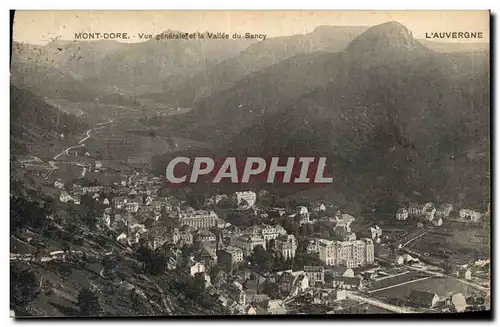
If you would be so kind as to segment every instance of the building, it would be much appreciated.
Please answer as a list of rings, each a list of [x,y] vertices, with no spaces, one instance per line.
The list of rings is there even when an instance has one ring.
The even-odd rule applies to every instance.
[[[412,290],[409,296],[409,300],[412,305],[419,308],[431,308],[435,306],[439,300],[439,296],[435,293],[424,291],[416,290]]]
[[[127,202],[124,207],[125,211],[129,212],[130,213],[136,213],[138,211],[139,207],[139,203],[135,202]]]
[[[98,160],[97,159],[94,163],[94,165],[95,169],[99,169],[102,168],[102,162]]]
[[[297,295],[303,292],[309,288],[309,279],[306,274],[302,271],[297,271],[293,272],[292,269],[284,272],[278,273],[279,277],[277,277],[278,286],[281,291],[288,297],[292,297]]]
[[[303,206],[299,206],[297,209],[297,213],[293,217],[298,216],[300,220],[299,221],[300,225],[312,223],[312,221],[310,221],[310,216],[307,207]]]
[[[369,229],[370,235],[372,240],[376,240],[376,239],[381,237],[382,235],[382,229],[378,226],[374,226],[376,227],[370,227]]]
[[[333,277],[337,277],[341,276],[346,277],[354,277],[355,275],[353,269],[345,267],[346,266],[336,266],[331,269],[331,274]]]
[[[405,263],[411,262],[415,260],[412,256],[408,254],[404,254],[403,256],[402,254],[402,257]]]
[[[109,213],[103,212],[103,214],[101,218],[101,222],[106,226],[109,228],[111,227],[111,215]]]
[[[325,277],[324,267],[320,266],[304,266],[303,270],[306,276],[308,277],[310,285],[314,285],[313,286],[317,283],[324,283],[324,275]]]
[[[435,217],[438,218],[448,218],[453,209],[453,205],[449,204],[445,204],[438,206],[436,209]]]
[[[55,180],[53,184],[54,187],[57,188],[61,189],[64,188],[64,184],[61,180],[57,179],[59,180]]]
[[[230,271],[236,267],[239,263],[243,262],[243,252],[240,248],[229,246],[222,250],[218,251],[217,256],[218,264],[222,266],[225,271]]]
[[[460,219],[470,221],[478,221],[481,217],[481,213],[470,209],[462,209],[459,211],[459,215]]]
[[[326,264],[324,265],[331,266],[332,266],[336,264],[335,256],[336,246],[336,242],[327,240],[319,240],[318,243],[318,251],[320,260]]]
[[[366,239],[362,240],[348,241],[336,241],[320,240],[319,253],[320,260],[329,266],[338,265],[343,265],[350,268],[366,265],[374,262],[374,244],[372,239]]]
[[[319,212],[326,212],[326,207],[324,203],[320,203],[316,208],[316,211]]]
[[[114,197],[112,200],[112,204],[113,208],[117,209],[121,209],[126,205],[124,204],[128,203],[128,198],[126,197]]]
[[[181,233],[180,234],[180,240],[186,244],[193,244],[193,235],[189,232],[183,232]]]
[[[342,222],[349,227],[351,223],[355,221],[355,218],[352,216],[348,214],[342,214],[339,212],[338,211],[335,217],[335,220],[337,223]]]
[[[282,300],[269,300],[265,308],[268,313],[268,314],[273,315],[287,314],[287,311],[284,304]]]
[[[265,241],[269,241],[269,240],[278,238],[281,235],[286,235],[286,231],[285,230],[282,226],[278,225],[273,226],[269,225],[264,225],[260,232]]]
[[[395,264],[399,265],[403,265],[405,261],[403,257],[404,256],[398,255],[396,257],[395,255],[394,262]]]
[[[308,254],[315,253],[319,254],[319,249],[320,243],[319,241],[315,239],[311,239],[310,241],[309,239],[308,245],[306,251]]]
[[[70,195],[65,191],[61,191],[61,193],[59,199],[61,202],[66,203],[71,202],[77,204],[79,203],[78,199],[75,198]]]
[[[226,295],[227,295],[227,297],[240,305],[245,306],[246,304],[246,294],[241,283],[235,281],[231,283],[222,283],[220,287],[220,292]]]
[[[217,261],[217,252],[215,248],[213,247],[207,246],[203,246],[203,247],[194,253],[194,259],[203,264],[207,267],[212,267]]]
[[[198,211],[181,212],[178,216],[180,226],[187,225],[192,227],[196,229],[208,229],[211,227],[217,226],[218,220],[219,219],[216,213],[214,211],[196,210]]]
[[[254,226],[256,225],[249,227],[246,230],[245,228],[244,234],[251,236],[262,236],[262,226]]]
[[[252,305],[246,308],[245,312],[248,315],[268,315],[268,313],[266,309],[261,307],[260,305]]]
[[[342,240],[346,240],[347,236],[352,233],[350,226],[350,225],[351,224],[341,220],[336,222],[336,226],[334,228],[334,234],[337,239]]]
[[[201,243],[214,242],[216,241],[216,236],[213,232],[206,230],[200,230],[196,235],[196,240]]]
[[[163,202],[159,201],[150,201],[150,202],[146,204],[153,210],[156,211],[161,211],[164,205]]]
[[[345,290],[341,290],[335,289],[337,290],[333,290],[329,293],[329,297],[331,301],[339,301],[344,300],[347,298],[347,294]]]
[[[167,235],[167,241],[172,244],[176,244],[179,242],[180,238],[180,233],[178,229],[177,228],[173,228]]]
[[[351,233],[348,233],[344,236],[343,241],[355,241],[356,239],[356,234],[353,232],[349,232]]]
[[[400,220],[403,221],[407,219],[409,215],[408,210],[405,208],[399,208],[396,213],[396,220]]]
[[[332,283],[332,287],[335,289],[346,290],[361,290],[363,287],[362,279],[358,277],[352,277],[336,276],[338,277],[333,277]]]
[[[430,208],[435,208],[435,207],[434,203],[430,202],[428,202],[424,204],[422,210],[423,214],[424,213]]]
[[[433,221],[435,216],[436,210],[434,207],[428,207],[424,212],[424,216],[426,220],[430,222]]]
[[[270,217],[283,217],[286,213],[286,209],[284,208],[277,207],[275,208],[270,208],[268,211]]]
[[[237,205],[240,206],[247,206],[252,207],[255,205],[257,196],[255,192],[249,191],[244,191],[242,192],[235,192],[235,196]]]
[[[294,258],[296,253],[297,247],[297,242],[294,235],[288,235],[286,236],[282,236],[275,241],[275,248],[285,260],[292,259]]]
[[[459,277],[464,279],[467,280],[471,280],[472,278],[472,274],[470,269],[463,269],[459,271],[458,274]]]
[[[193,264],[189,266],[189,271],[191,276],[195,276],[198,273],[204,273],[205,271],[205,265],[201,263],[197,262],[194,262]]]
[[[421,205],[417,203],[410,203],[408,207],[408,212],[409,216],[416,217],[421,216],[423,213],[423,205]]]
[[[432,222],[434,226],[438,227],[443,225],[443,220],[440,216],[440,218],[435,218]]]
[[[259,245],[266,249],[266,243],[264,239],[260,236],[255,236],[243,235],[237,238],[236,237],[235,243],[234,245],[239,248],[243,251],[243,255],[249,257],[252,252],[257,245]]]
[[[88,193],[97,193],[103,190],[104,187],[102,186],[86,186],[81,188],[81,194],[84,195]]]

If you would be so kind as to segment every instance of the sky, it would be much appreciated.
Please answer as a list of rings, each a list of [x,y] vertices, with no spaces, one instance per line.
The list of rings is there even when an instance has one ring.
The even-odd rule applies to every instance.
[[[128,42],[140,42],[138,34],[143,33],[155,35],[169,29],[186,32],[207,31],[212,32],[265,34],[269,37],[286,36],[311,32],[318,26],[326,25],[341,26],[371,26],[390,21],[396,21],[404,25],[412,31],[414,37],[422,39],[430,32],[483,32],[483,39],[439,39],[439,42],[472,42],[489,43],[489,11],[337,11],[145,11],[52,11],[16,11],[14,22],[14,41],[36,44],[45,44],[56,38],[67,40],[74,40],[74,34],[79,32],[128,33],[131,38]]]

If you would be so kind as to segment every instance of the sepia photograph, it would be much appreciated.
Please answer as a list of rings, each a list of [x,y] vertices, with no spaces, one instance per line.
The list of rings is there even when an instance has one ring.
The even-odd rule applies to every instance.
[[[418,318],[492,319],[491,270],[491,166],[490,11],[296,10],[292,11],[124,10],[12,10],[10,56],[10,318],[158,317],[309,318]]]

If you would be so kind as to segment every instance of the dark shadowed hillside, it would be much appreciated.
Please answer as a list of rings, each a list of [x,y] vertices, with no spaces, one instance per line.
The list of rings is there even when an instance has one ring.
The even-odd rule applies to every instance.
[[[283,153],[294,155],[314,153],[328,155],[332,164],[332,170],[348,192],[355,194],[361,189],[392,193],[411,192],[407,185],[436,196],[443,192],[455,197],[464,183],[468,185],[468,198],[476,202],[489,190],[486,175],[489,168],[489,62],[487,53],[445,54],[433,52],[414,40],[408,30],[398,23],[388,23],[371,28],[352,42],[344,52],[337,54],[317,54],[293,58],[270,67],[265,71],[242,80],[233,88],[210,98],[198,110],[190,112],[190,124],[192,135],[199,137],[212,136],[223,152],[227,147],[239,153],[258,153],[264,155]],[[305,86],[316,86],[312,91]]]
[[[78,120],[76,117],[66,114],[44,102],[41,98],[28,91],[18,88],[15,86],[10,86],[10,126],[11,154],[48,155],[53,148],[59,149],[65,141],[83,132],[87,127],[85,123]],[[64,133],[64,139],[60,137]]]

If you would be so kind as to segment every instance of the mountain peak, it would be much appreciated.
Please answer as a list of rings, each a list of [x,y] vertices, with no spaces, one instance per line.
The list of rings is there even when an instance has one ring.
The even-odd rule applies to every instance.
[[[346,50],[346,51],[358,54],[374,53],[381,52],[408,51],[422,48],[419,42],[413,38],[412,32],[405,26],[400,23],[395,21],[389,22],[374,26],[370,28],[353,40]]]

